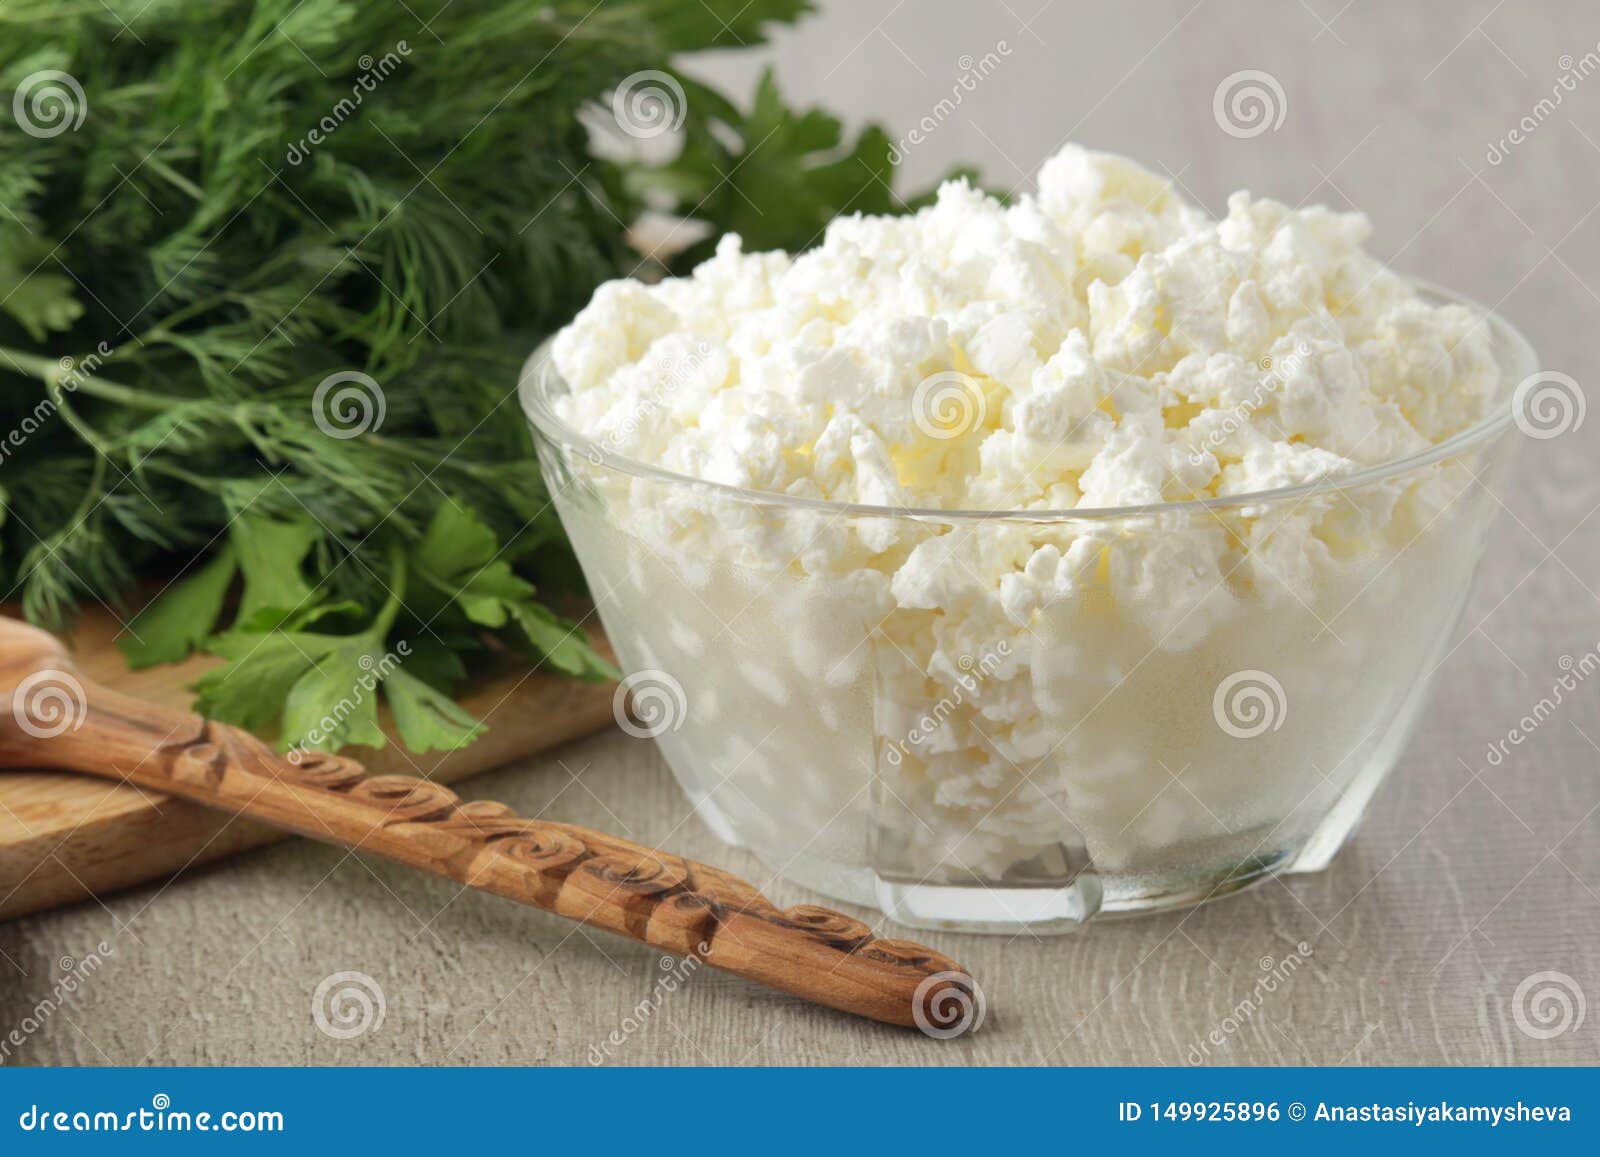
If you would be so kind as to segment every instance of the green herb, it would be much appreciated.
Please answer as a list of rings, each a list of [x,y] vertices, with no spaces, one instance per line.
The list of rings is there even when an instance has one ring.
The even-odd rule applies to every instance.
[[[931,192],[906,200],[894,192],[893,146],[886,132],[869,124],[853,143],[845,139],[840,122],[818,109],[795,111],[784,104],[771,69],[763,73],[750,112],[743,113],[713,90],[690,82],[686,85],[688,138],[685,148],[673,163],[637,175],[640,189],[667,188],[723,230],[740,233],[747,251],[805,248],[820,240],[827,223],[841,212],[884,215],[917,208],[932,200]],[[716,246],[714,236],[694,247],[680,260],[687,265],[699,262]],[[958,168],[944,178],[964,177],[976,182],[974,171]]]
[[[895,210],[886,137],[872,128],[850,143],[830,116],[786,109],[768,76],[748,112],[682,76],[684,152],[662,168],[603,159],[583,118],[610,108],[610,92],[682,52],[748,44],[809,8],[803,0],[411,0],[406,4],[305,0],[13,0],[0,7],[0,118],[0,202],[0,598],[19,597],[30,620],[58,627],[87,599],[114,605],[145,582],[166,588],[130,625],[122,644],[133,665],[174,661],[201,647],[227,660],[197,685],[201,711],[254,728],[279,724],[284,743],[324,749],[379,742],[379,688],[407,745],[418,750],[464,745],[482,729],[448,697],[474,666],[508,649],[580,679],[615,676],[577,626],[542,602],[536,582],[570,596],[574,566],[540,478],[513,388],[521,357],[582,305],[599,282],[637,267],[627,228],[648,205],[745,232],[751,247],[805,247],[835,212]]]

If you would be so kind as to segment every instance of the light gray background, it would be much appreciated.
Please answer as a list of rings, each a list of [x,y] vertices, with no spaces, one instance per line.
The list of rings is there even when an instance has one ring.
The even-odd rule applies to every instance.
[[[1312,946],[1307,964],[1209,1052],[1214,1063],[1567,1063],[1600,1061],[1600,919],[1600,688],[1590,682],[1498,768],[1484,754],[1600,637],[1599,413],[1574,432],[1528,445],[1478,585],[1418,736],[1358,837],[1326,874],[1276,883],[1194,912],[1105,925],[1059,940],[927,936],[983,978],[990,1018],[979,1034],[948,1045],[842,1017],[701,970],[608,1057],[615,1063],[1186,1063],[1262,975],[1260,960]],[[1498,166],[1485,153],[1552,91],[1568,62],[1600,49],[1600,12],[1592,2],[1148,2],[829,0],[822,13],[766,50],[695,65],[743,93],[769,59],[790,97],[885,122],[898,137],[953,91],[966,55],[999,54],[1003,62],[907,160],[914,185],[959,159],[979,163],[993,186],[1017,186],[1064,139],[1127,153],[1169,174],[1214,213],[1236,186],[1288,201],[1362,207],[1375,221],[1374,249],[1398,267],[1494,304],[1526,330],[1548,366],[1596,390],[1600,300],[1600,73],[1587,78]],[[49,986],[61,956],[81,957],[103,938],[116,949],[103,968],[9,1063],[587,1063],[661,975],[656,953],[397,868],[299,841],[115,898],[0,926],[0,1031],[18,1023]],[[470,783],[464,795],[505,800],[522,811],[622,832],[768,879],[754,859],[723,849],[688,811],[650,745],[612,733]],[[1271,72],[1286,96],[1282,127],[1247,140],[1225,135],[1212,116],[1213,93],[1225,76],[1250,67]],[[356,1040],[335,1041],[313,1027],[312,991],[340,970],[369,973],[384,990],[384,1022]],[[1548,1040],[1521,1031],[1511,1008],[1519,983],[1550,971],[1587,1016]],[[776,899],[805,898],[779,883]]]

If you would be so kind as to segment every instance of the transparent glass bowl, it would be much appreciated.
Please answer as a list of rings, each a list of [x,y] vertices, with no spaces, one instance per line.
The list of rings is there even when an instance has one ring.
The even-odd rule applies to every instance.
[[[1006,932],[1067,930],[1094,916],[1174,908],[1235,891],[1274,872],[1316,872],[1327,865],[1404,749],[1467,595],[1519,439],[1511,432],[1511,388],[1537,368],[1531,348],[1501,319],[1485,313],[1502,363],[1506,403],[1472,429],[1424,453],[1336,480],[1218,500],[1060,513],[906,510],[812,501],[706,483],[626,459],[564,424],[551,404],[566,389],[544,347],[530,359],[520,387],[546,479],[634,693],[638,731],[652,735],[699,813],[726,842],[750,849],[776,873],[833,898],[875,907],[910,927]],[[1017,573],[1047,545],[1078,570],[1072,594],[1034,607],[1020,624],[995,610],[995,572]],[[904,559],[920,551],[923,598],[902,600],[866,558]]]

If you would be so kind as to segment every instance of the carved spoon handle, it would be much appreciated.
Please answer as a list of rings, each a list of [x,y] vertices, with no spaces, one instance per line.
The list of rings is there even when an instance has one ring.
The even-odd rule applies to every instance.
[[[327,755],[280,756],[248,732],[191,714],[157,707],[86,682],[61,661],[47,672],[70,681],[73,701],[50,700],[37,673],[20,683],[0,681],[0,697],[12,689],[10,710],[0,710],[0,766],[66,769],[130,783],[243,815],[320,840],[381,855],[510,899],[610,931],[833,1008],[901,1026],[943,1024],[953,1003],[971,1002],[975,983],[956,962],[913,942],[875,938],[866,925],[841,913],[807,904],[780,911],[753,886],[726,872],[585,828],[517,817],[501,803],[463,801],[441,784],[404,776],[368,777],[356,761]]]

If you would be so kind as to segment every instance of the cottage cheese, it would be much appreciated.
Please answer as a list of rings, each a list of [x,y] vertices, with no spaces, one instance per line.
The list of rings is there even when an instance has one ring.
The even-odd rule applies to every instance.
[[[687,688],[688,727],[663,737],[675,766],[744,841],[855,865],[865,836],[894,832],[914,870],[941,865],[991,880],[1075,833],[1102,871],[1146,871],[1172,848],[1286,824],[1304,835],[1344,792],[1368,756],[1351,750],[1349,713],[1392,711],[1393,686],[1372,687],[1372,663],[1414,671],[1457,595],[1449,578],[1432,606],[1372,633],[1348,608],[1457,563],[1442,514],[1470,484],[1466,471],[1447,467],[1294,502],[1108,520],[973,521],[857,516],[742,502],[714,491],[599,470],[588,481],[596,503],[557,494],[613,634],[630,665],[667,671]],[[556,401],[560,417],[618,455],[703,481],[805,499],[946,511],[1065,512],[1247,494],[1339,475],[1426,449],[1482,418],[1503,387],[1490,335],[1470,309],[1433,306],[1364,251],[1366,218],[1235,194],[1216,221],[1132,161],[1068,145],[1041,168],[1037,193],[1007,206],[957,181],[913,216],[839,218],[806,254],[746,253],[733,235],[691,276],[654,285],[609,282],[553,344],[553,361],[570,390]],[[1226,674],[1261,668],[1284,686],[1298,726],[1245,746],[1215,725],[1211,692]]]

